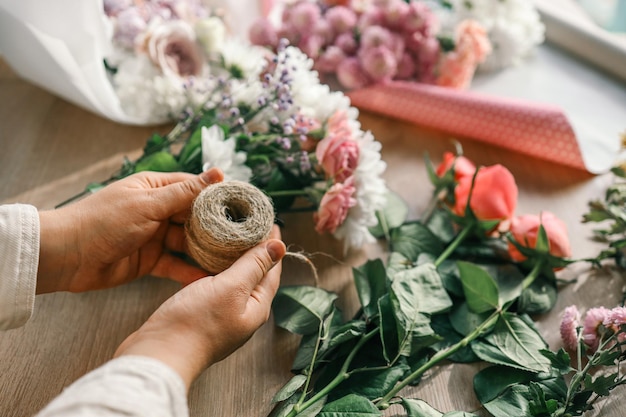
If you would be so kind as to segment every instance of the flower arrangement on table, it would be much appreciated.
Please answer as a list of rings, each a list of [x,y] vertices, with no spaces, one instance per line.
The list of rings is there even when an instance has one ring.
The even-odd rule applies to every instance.
[[[543,26],[532,3],[523,0],[491,1],[411,1],[399,0],[369,1],[300,0],[293,2],[277,2],[281,19],[261,18],[249,29],[252,43],[276,49],[280,39],[285,38],[315,60],[315,67],[322,75],[335,76],[342,88],[353,89],[393,80],[406,80],[462,89],[468,87],[478,67],[493,69],[514,65],[527,56],[535,45],[543,41]]]
[[[136,114],[177,117],[179,121],[167,135],[152,135],[138,160],[124,162],[119,171],[102,183],[91,184],[88,189],[92,191],[107,183],[139,171],[181,171],[197,173],[215,166],[221,168],[227,178],[253,183],[270,195],[278,212],[292,207],[301,196],[311,203],[302,209],[314,211],[315,230],[320,233],[330,233],[345,243],[346,249],[375,241],[368,229],[377,224],[376,211],[383,207],[387,190],[381,176],[385,168],[380,156],[381,146],[370,133],[362,130],[356,118],[358,113],[341,92],[331,92],[329,87],[320,83],[310,60],[296,48],[281,43],[275,54],[228,36],[222,20],[193,0],[173,2],[142,2],[130,6],[123,1],[105,0],[105,9],[115,24],[115,53],[107,62],[114,85],[126,110]]]
[[[276,404],[271,416],[348,415],[382,416],[384,411],[394,405],[410,417],[478,416],[471,412],[440,412],[422,400],[405,396],[405,387],[418,384],[424,375],[445,360],[464,363],[480,361],[491,364],[474,375],[474,392],[485,410],[492,416],[581,416],[626,380],[619,370],[626,346],[626,315],[623,307],[590,309],[581,328],[578,311],[572,306],[565,311],[561,328],[565,346],[578,359],[573,361],[566,350],[551,351],[530,316],[551,311],[557,299],[557,272],[575,261],[597,263],[610,258],[623,261],[623,207],[615,211],[617,198],[623,205],[624,187],[608,193],[614,205],[594,204],[588,221],[612,220],[616,223],[602,234],[619,235],[610,248],[593,259],[573,260],[565,224],[551,213],[516,215],[517,187],[513,176],[503,165],[477,167],[467,158],[446,153],[439,167],[426,162],[434,188],[432,209],[419,220],[408,220],[400,198],[391,198],[381,217],[380,237],[386,237],[389,247],[389,258],[370,260],[352,271],[360,305],[354,317],[345,321],[335,303],[337,295],[312,286],[282,286],[273,304],[276,324],[302,337],[292,368],[294,375],[272,399]]]

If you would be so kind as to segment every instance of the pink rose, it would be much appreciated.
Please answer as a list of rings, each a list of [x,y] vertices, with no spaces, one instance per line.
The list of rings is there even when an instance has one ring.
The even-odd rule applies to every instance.
[[[200,75],[203,63],[202,55],[198,45],[195,41],[195,35],[193,29],[188,24],[181,20],[165,21],[151,29],[147,43],[148,54],[151,60],[166,74],[172,74],[178,76]]]
[[[462,178],[467,177],[472,178],[476,170],[475,165],[467,158],[463,156],[457,156],[450,152],[445,152],[443,155],[443,159],[436,169],[436,176],[441,177],[454,166],[454,176],[457,183]]]
[[[331,116],[328,123],[328,129],[326,137],[319,142],[316,151],[316,156],[318,160],[328,177],[334,178],[336,182],[345,182],[347,178],[352,176],[358,164],[360,151],[359,144],[352,139],[352,132],[348,124],[347,114],[343,111],[339,111]]]
[[[316,231],[321,234],[325,232],[334,233],[338,227],[342,224],[346,217],[350,208],[356,205],[356,200],[352,197],[356,190],[354,186],[354,180],[351,176],[343,183],[336,183],[326,192],[322,198],[317,212],[314,214],[315,226]]]
[[[476,175],[470,203],[470,206],[475,216],[480,220],[507,220],[513,217],[517,203],[518,189],[514,178],[510,171],[500,164],[496,164],[488,167],[481,168]],[[452,211],[459,216],[464,216],[472,184],[472,176],[462,177],[455,188],[455,205]]]
[[[543,225],[548,238],[550,255],[566,258],[571,256],[571,251],[570,244],[565,223],[550,212],[542,212],[541,216],[533,215],[524,215],[513,218],[511,222],[510,231],[516,242],[525,247],[531,248],[535,248],[540,225]],[[513,244],[509,242],[509,254],[513,260],[520,262],[526,259]]]

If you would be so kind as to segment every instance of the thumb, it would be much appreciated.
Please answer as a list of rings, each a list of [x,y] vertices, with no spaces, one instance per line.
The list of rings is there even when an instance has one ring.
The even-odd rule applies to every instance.
[[[281,270],[280,266],[275,267],[285,255],[286,251],[285,245],[281,240],[275,239],[271,239],[261,243],[249,250],[226,270],[214,277],[222,282],[221,283],[227,291],[234,291],[245,294],[245,298],[241,300],[246,304],[250,295],[257,293],[255,296],[268,297],[270,301],[278,288]]]
[[[213,168],[185,181],[172,183],[165,186],[154,189],[154,195],[159,201],[158,207],[159,211],[158,218],[167,218],[172,216],[189,208],[193,201],[204,188],[211,184],[220,182],[224,179],[223,172],[217,168]]]

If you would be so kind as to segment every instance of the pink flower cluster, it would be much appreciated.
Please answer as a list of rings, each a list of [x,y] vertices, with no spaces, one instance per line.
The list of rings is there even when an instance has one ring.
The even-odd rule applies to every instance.
[[[406,2],[402,0],[375,0],[366,3],[357,0],[335,1],[320,1],[299,0],[284,7],[280,26],[276,29],[267,18],[258,19],[250,29],[251,43],[276,48],[280,39],[284,37],[314,60],[316,70],[323,74],[334,74],[344,88],[352,89],[390,80],[410,80],[449,87],[464,88],[468,86],[477,67],[492,50],[484,28],[475,21],[464,21],[457,28],[452,41],[455,45],[452,50],[444,50],[440,41],[440,25],[436,16],[425,3],[417,1]]]
[[[610,309],[603,307],[597,307],[589,309],[586,313],[581,326],[581,314],[576,306],[572,305],[564,309],[560,330],[561,337],[565,348],[571,351],[577,351],[579,344],[579,340],[583,342],[589,353],[594,353],[599,347],[601,342],[606,340],[608,336],[617,334],[617,342],[624,342],[626,339],[626,333],[622,332],[621,327],[626,324],[626,307],[620,306]]]
[[[152,62],[165,73],[182,77],[200,74],[203,64],[202,52],[196,41],[194,30],[190,24],[199,19],[207,17],[209,13],[200,0],[104,0],[104,9],[106,14],[114,23],[114,39],[117,45],[125,49],[147,54]]]
[[[327,232],[334,233],[346,218],[350,208],[355,206],[357,202],[354,196],[356,191],[354,174],[359,162],[360,150],[360,145],[354,138],[346,111],[338,111],[329,118],[327,126],[327,134],[318,144],[316,150],[316,158],[326,174],[328,180],[334,183],[321,199],[318,210],[315,214],[316,230],[319,233]]]
[[[534,249],[536,245],[539,229],[542,224],[547,234],[549,245],[549,253],[556,257],[566,258],[571,256],[571,250],[566,225],[552,213],[545,211],[538,215],[527,215],[514,216],[517,203],[518,189],[514,178],[508,169],[499,164],[482,168],[476,173],[476,168],[472,161],[463,156],[456,156],[449,152],[445,152],[441,163],[436,170],[436,174],[441,177],[453,168],[456,185],[454,189],[454,204],[451,211],[459,216],[464,217],[471,189],[470,207],[478,220],[499,220],[500,224],[498,228],[499,232],[510,232],[514,240],[521,246]],[[513,244],[509,243],[508,252],[514,261],[520,262],[526,259]],[[474,186],[472,190],[472,179],[474,179]]]

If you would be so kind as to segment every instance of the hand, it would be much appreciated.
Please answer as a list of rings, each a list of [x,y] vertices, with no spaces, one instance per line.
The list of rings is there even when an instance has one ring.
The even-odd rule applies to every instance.
[[[199,174],[142,172],[117,181],[83,200],[60,209],[40,212],[40,256],[37,286],[37,293],[60,291],[78,292],[113,287],[147,274],[174,279],[182,283],[187,284],[206,275],[205,271],[187,263],[171,252],[185,252],[184,222],[190,212],[191,204],[200,191],[208,185],[223,180],[223,174],[218,168]]]
[[[229,355],[248,340],[252,335],[269,317],[272,300],[279,285],[281,269],[280,261],[286,252],[285,244],[279,240],[278,228],[274,226],[270,239],[258,245],[247,252],[227,270],[215,276],[203,278],[185,287],[169,299],[135,332],[120,345],[115,355],[141,355],[155,358],[167,364],[180,374],[188,389],[195,378],[205,369]]]

